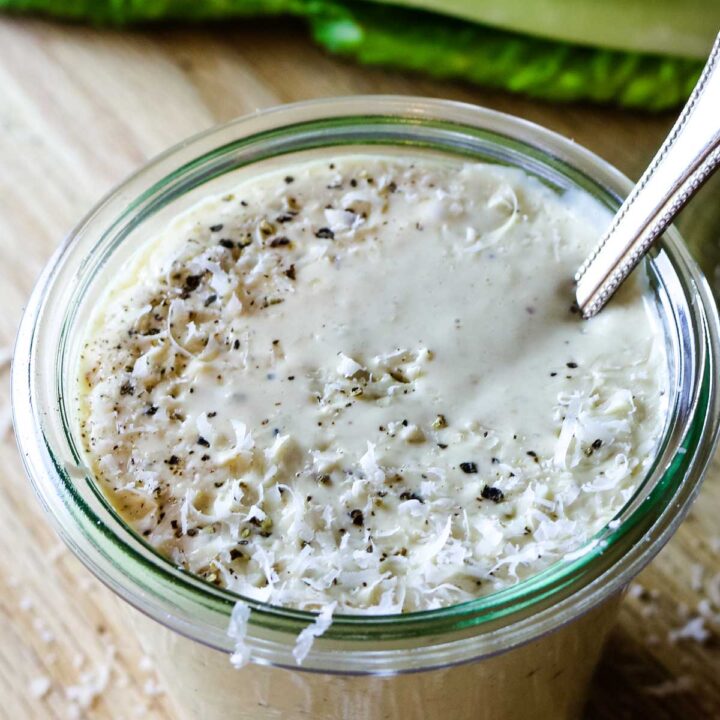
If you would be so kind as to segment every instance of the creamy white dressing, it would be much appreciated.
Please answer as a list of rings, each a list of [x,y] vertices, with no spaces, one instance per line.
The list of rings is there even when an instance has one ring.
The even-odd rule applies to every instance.
[[[338,611],[404,612],[453,604],[507,586],[578,550],[628,500],[651,461],[666,415],[667,364],[662,333],[641,274],[636,273],[606,310],[592,321],[581,321],[571,307],[571,276],[608,221],[608,212],[583,193],[557,194],[520,170],[488,165],[357,155],[301,165],[248,180],[230,194],[208,199],[175,220],[118,278],[97,312],[81,361],[81,418],[89,463],[120,511],[156,548],[190,571],[251,597],[310,610],[336,602]]]

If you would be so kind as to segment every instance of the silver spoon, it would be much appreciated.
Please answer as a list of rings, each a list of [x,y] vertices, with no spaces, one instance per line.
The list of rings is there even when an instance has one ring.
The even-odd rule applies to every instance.
[[[720,165],[720,35],[718,35],[702,74],[688,101],[666,140],[641,178],[616,214],[608,230],[577,272],[576,277],[576,301],[584,318],[589,318],[597,314],[681,209]]]

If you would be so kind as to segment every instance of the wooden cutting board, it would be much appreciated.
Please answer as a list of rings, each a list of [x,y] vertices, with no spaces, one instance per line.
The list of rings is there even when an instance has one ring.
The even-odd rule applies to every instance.
[[[25,300],[40,269],[68,230],[108,189],[155,154],[188,135],[261,107],[315,97],[367,93],[395,93],[446,97],[486,105],[542,123],[590,147],[631,176],[638,177],[672,123],[672,115],[651,116],[591,107],[550,105],[468,87],[349,65],[321,53],[307,40],[301,25],[280,21],[226,23],[198,29],[176,27],[126,32],[103,31],[17,18],[0,19],[0,348],[11,345]],[[7,548],[0,557],[0,719],[15,720],[80,717],[103,719],[173,718],[172,711],[136,641],[118,619],[116,600],[62,546],[48,526],[25,478],[9,430],[0,441],[0,541]],[[720,607],[714,607],[715,619],[707,622],[709,639],[669,642],[668,634],[695,615],[711,578],[720,571],[720,466],[717,461],[689,518],[675,538],[639,579],[647,593],[634,592],[624,605],[621,622],[610,641],[594,685],[588,716],[594,720],[720,718]],[[715,228],[714,242],[720,241],[718,183],[705,189],[691,217],[685,217],[686,233],[695,234]],[[7,366],[1,369],[0,415],[6,419],[9,407]],[[94,685],[105,688],[94,698],[78,696]]]

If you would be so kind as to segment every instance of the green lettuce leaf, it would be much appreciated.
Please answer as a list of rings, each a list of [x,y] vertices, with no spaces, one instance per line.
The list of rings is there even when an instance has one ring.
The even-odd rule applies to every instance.
[[[432,11],[482,25],[562,42],[608,49],[702,59],[707,58],[720,25],[720,2],[715,0],[590,0],[373,0],[379,3],[407,6]]]
[[[657,111],[677,106],[687,98],[702,68],[702,62],[697,60],[595,48],[542,39],[494,28],[432,12],[350,0],[0,0],[0,9],[40,12],[68,19],[115,25],[164,20],[208,21],[226,18],[284,13],[305,17],[317,42],[329,51],[364,63],[421,72],[443,79],[456,79],[554,101],[589,101]]]
[[[18,12],[28,12],[44,14],[68,20],[86,21],[98,25],[124,25],[165,20],[206,21],[245,16],[266,15],[302,11],[304,4],[301,0],[0,0],[0,8]]]
[[[592,101],[657,111],[677,106],[688,97],[703,67],[701,61],[590,48],[539,39],[486,27],[422,11],[370,6],[364,3],[333,3],[316,4],[309,17],[315,40],[332,52],[351,57],[365,64],[388,66],[424,72],[438,78],[459,79],[554,101]]]

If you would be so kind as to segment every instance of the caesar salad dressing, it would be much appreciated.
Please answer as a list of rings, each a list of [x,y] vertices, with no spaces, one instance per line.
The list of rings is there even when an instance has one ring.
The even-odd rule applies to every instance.
[[[256,599],[304,609],[374,613],[397,613],[447,606],[500,589],[577,552],[627,501],[648,467],[665,421],[667,374],[664,341],[643,276],[637,273],[598,318],[582,322],[571,305],[571,276],[609,220],[609,213],[582,193],[558,194],[522,171],[505,167],[415,158],[350,155],[310,162],[250,179],[230,193],[205,200],[176,219],[122,272],[98,309],[84,347],[80,377],[80,416],[89,464],[120,512],[160,552],[208,581]]]

